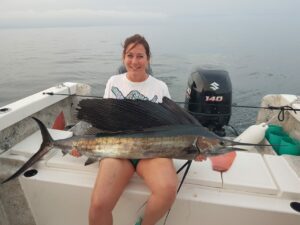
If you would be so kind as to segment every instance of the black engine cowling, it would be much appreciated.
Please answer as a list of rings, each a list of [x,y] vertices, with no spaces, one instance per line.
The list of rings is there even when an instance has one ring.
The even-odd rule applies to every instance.
[[[201,69],[199,68],[192,72],[189,78],[185,101],[185,108],[196,118],[197,118],[202,125],[208,128],[220,136],[225,136],[225,132],[223,126],[228,125],[231,115],[232,93],[232,87],[230,78],[228,72],[223,70],[219,70]]]

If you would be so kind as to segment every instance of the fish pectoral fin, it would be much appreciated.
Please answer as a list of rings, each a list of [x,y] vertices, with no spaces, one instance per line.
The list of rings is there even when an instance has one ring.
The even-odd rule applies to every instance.
[[[65,150],[60,151],[62,152],[63,156],[65,156],[65,155],[69,153],[67,152],[69,151]]]
[[[86,166],[94,163],[99,160],[98,159],[98,158],[89,157],[86,161],[84,165]]]

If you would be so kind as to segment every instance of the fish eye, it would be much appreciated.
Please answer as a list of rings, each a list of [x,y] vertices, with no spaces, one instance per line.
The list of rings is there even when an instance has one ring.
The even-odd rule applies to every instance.
[[[219,144],[223,146],[225,146],[225,143],[222,141],[221,140]]]

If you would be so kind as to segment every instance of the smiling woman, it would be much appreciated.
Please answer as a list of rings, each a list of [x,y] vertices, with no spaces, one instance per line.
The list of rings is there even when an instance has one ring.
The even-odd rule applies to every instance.
[[[150,54],[150,49],[148,44],[144,37],[141,36],[137,34],[125,40],[123,55],[123,62],[127,71],[127,77],[130,81],[135,82],[140,82],[144,81],[148,78],[148,74],[146,72],[149,65],[150,58],[151,52]]]
[[[141,159],[118,159],[106,158],[101,160],[96,181],[92,195],[89,217],[90,225],[102,224],[113,225],[112,211],[126,186],[135,172],[142,178],[150,190],[151,193],[148,201],[143,219],[143,224],[154,225],[167,211],[171,206],[175,199],[177,186],[177,176],[172,160],[165,158]],[[108,80],[105,91],[104,98],[129,99],[149,100],[155,103],[162,102],[163,97],[170,97],[169,91],[167,85],[163,82],[146,73],[150,58],[150,50],[149,45],[145,38],[139,34],[135,34],[125,40],[123,48],[123,62],[126,68],[127,72],[123,74],[113,76]],[[137,224],[142,224],[139,220]],[[106,193],[104,197],[102,193]]]

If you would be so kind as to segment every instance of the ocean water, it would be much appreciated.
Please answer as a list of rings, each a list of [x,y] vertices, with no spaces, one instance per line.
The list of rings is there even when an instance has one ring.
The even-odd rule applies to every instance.
[[[135,33],[143,34],[149,41],[152,53],[151,63],[154,76],[166,82],[169,87],[172,98],[176,101],[183,101],[188,78],[192,70],[196,67],[225,69],[229,72],[233,88],[233,102],[239,105],[259,106],[261,98],[267,94],[275,94],[280,93],[300,95],[300,30],[299,22],[285,18],[269,18],[263,19],[245,18],[241,21],[229,18],[225,20],[221,18],[217,19],[205,18],[201,22],[185,24],[171,24],[136,26],[66,27],[44,28],[0,29],[0,106],[66,81],[81,82],[90,84],[94,95],[103,95],[105,84],[108,78],[116,72],[121,63],[122,42],[126,37]],[[238,129],[244,128],[255,121],[257,110],[234,108],[230,123]]]

